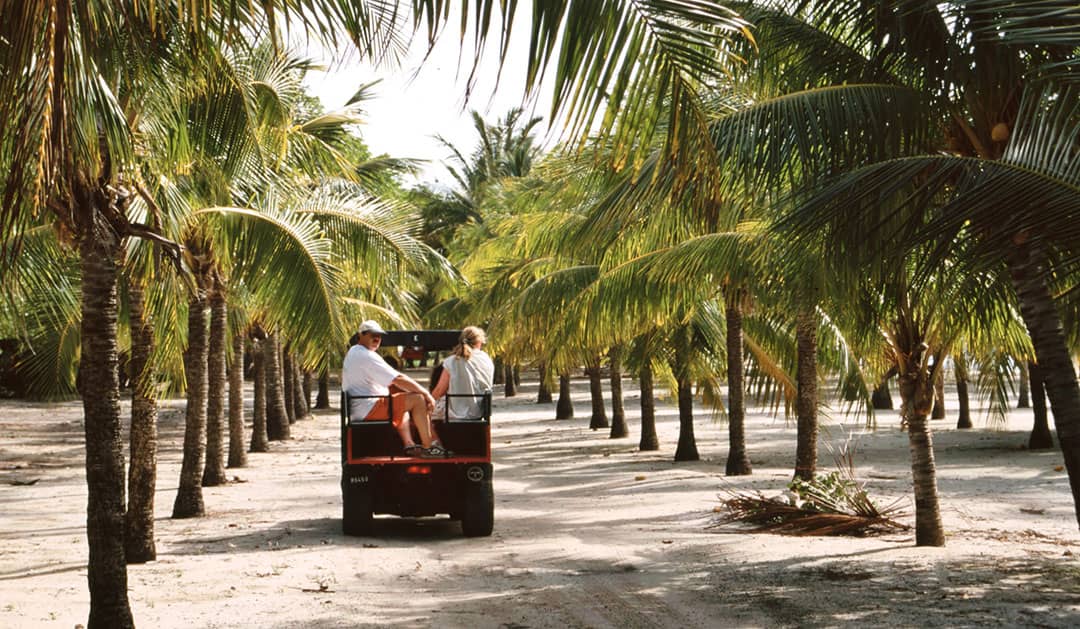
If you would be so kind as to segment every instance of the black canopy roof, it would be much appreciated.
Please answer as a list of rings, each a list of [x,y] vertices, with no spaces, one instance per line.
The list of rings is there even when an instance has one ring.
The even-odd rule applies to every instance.
[[[428,351],[439,351],[452,349],[459,341],[461,330],[389,330],[383,337],[382,346],[419,346]]]

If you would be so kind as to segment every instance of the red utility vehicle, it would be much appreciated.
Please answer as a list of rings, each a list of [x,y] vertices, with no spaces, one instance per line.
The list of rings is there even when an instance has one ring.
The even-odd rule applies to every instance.
[[[492,533],[494,521],[490,429],[491,393],[484,394],[480,416],[462,419],[452,418],[444,410],[432,418],[443,444],[452,454],[449,458],[424,458],[405,455],[400,437],[389,420],[349,420],[349,395],[341,393],[341,415],[343,531],[346,535],[367,535],[371,533],[375,513],[417,517],[445,514],[461,522],[465,536],[486,536]],[[448,350],[457,344],[460,330],[425,330],[421,331],[389,331],[383,336],[382,347],[421,346],[430,352]],[[473,397],[454,395],[451,391],[447,397]]]

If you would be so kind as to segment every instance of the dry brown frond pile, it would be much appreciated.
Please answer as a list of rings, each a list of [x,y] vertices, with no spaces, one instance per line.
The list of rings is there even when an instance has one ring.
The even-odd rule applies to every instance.
[[[730,492],[727,497],[721,496],[716,526],[739,522],[753,525],[752,532],[764,532],[789,535],[868,535],[908,529],[910,527],[893,519],[903,515],[898,502],[882,508],[869,498],[864,487],[853,479],[842,467],[840,471],[818,476],[809,481],[797,479],[789,483],[789,491],[778,497],[767,497],[759,492],[747,493]]]

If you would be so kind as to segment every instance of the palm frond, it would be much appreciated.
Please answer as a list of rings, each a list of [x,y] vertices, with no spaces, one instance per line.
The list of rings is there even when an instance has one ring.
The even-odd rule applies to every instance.
[[[335,298],[339,280],[331,261],[332,242],[324,237],[317,222],[301,215],[236,208],[217,207],[196,211],[194,218],[205,223],[216,242],[215,249],[228,265],[232,282],[244,284],[252,293],[260,319],[273,327],[280,327],[289,338],[301,345],[328,345],[344,336],[340,323],[339,306]]]

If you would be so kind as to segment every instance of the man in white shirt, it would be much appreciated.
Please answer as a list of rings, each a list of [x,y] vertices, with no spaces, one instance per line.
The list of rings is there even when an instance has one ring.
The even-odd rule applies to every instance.
[[[378,396],[350,400],[350,419],[391,420],[401,437],[407,455],[440,457],[448,455],[431,426],[430,413],[435,405],[435,400],[427,389],[408,376],[399,372],[388,364],[376,351],[379,347],[385,331],[373,319],[362,322],[359,331],[358,343],[350,348],[345,357],[342,370],[342,390],[350,396]],[[410,422],[416,425],[422,445],[417,445],[412,436]]]

